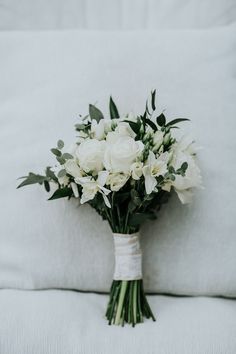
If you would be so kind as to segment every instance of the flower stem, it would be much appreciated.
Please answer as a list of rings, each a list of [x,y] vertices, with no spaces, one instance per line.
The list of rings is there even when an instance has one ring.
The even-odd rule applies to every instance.
[[[123,305],[126,291],[127,285],[128,284],[127,281],[122,281],[121,285],[121,289],[119,299],[117,311],[115,321],[115,325],[119,325],[120,324],[122,309],[123,309]]]
[[[129,323],[134,327],[137,323],[142,323],[144,317],[151,318],[155,321],[155,318],[151,310],[145,295],[143,288],[143,284],[142,279],[137,280],[126,281],[118,280],[113,280],[110,292],[110,297],[106,313],[106,317],[110,326],[112,324],[124,326],[125,323]]]

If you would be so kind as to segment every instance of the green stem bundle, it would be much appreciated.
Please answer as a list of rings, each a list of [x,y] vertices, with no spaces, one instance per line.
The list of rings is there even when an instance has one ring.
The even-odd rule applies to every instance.
[[[155,318],[153,314],[149,305],[143,289],[143,283],[142,279],[137,280],[133,280],[129,281],[125,280],[113,280],[111,287],[110,293],[110,297],[106,313],[106,317],[110,326],[112,324],[125,326],[123,325],[126,323],[130,324],[134,327],[138,323],[142,323],[144,318],[152,318],[155,322]]]

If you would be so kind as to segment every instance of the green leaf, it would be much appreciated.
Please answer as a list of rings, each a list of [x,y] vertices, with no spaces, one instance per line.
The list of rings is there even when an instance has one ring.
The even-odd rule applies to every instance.
[[[175,170],[173,166],[169,166],[168,170],[169,168],[169,173],[175,173]]]
[[[28,176],[22,177],[20,178],[25,178],[25,179],[20,185],[19,184],[17,188],[20,188],[27,185],[35,184],[39,183],[37,184],[42,184],[46,179],[47,181],[47,177],[45,176],[35,174],[30,172]]]
[[[58,140],[57,145],[58,149],[62,149],[64,146],[64,142],[62,140]]]
[[[119,118],[119,113],[117,108],[111,96],[110,95],[110,100],[109,105],[110,115],[111,119],[118,118]]]
[[[50,179],[55,181],[56,183],[58,181],[56,176],[54,172],[52,171],[50,167],[47,167],[46,170],[46,176]]]
[[[66,160],[64,158],[57,156],[56,158],[58,162],[62,165],[65,164]]]
[[[67,197],[71,197],[73,193],[71,188],[67,187],[63,188],[61,188],[56,190],[54,193],[48,200],[53,200],[62,198]]]
[[[68,153],[64,153],[62,156],[62,158],[66,160],[69,159],[73,159],[73,156],[72,155]]]
[[[139,196],[138,192],[134,189],[132,189],[131,192],[131,196],[132,202],[133,202],[135,206],[139,206],[142,202],[142,201]]]
[[[158,125],[160,126],[164,126],[166,122],[166,119],[164,114],[163,113],[157,117],[156,120]]]
[[[166,124],[166,127],[177,124],[178,123],[185,121],[191,121],[189,119],[183,118],[178,118],[176,119],[175,119],[171,121]]]
[[[130,216],[129,223],[132,226],[136,226],[140,225],[148,219],[154,220],[155,218],[156,220],[156,216],[154,212],[150,211],[151,212],[141,213],[135,213]]]
[[[50,190],[50,186],[48,181],[46,180],[45,179],[44,184],[45,189],[48,193]]]
[[[146,101],[146,112],[150,117],[150,114],[148,106],[148,101]]]
[[[188,167],[188,163],[186,162],[184,162],[181,166],[181,170],[185,173]]]
[[[101,111],[95,106],[91,104],[89,104],[89,114],[91,118],[91,119],[95,119],[98,123],[101,119],[105,118],[104,117]]]
[[[132,121],[126,120],[123,121],[126,122],[130,125],[130,126],[133,131],[137,134],[139,134],[140,128],[140,124],[137,123]]]
[[[53,148],[52,147],[51,151],[54,155],[60,157],[62,155],[61,151],[57,150],[59,149]]]
[[[146,122],[154,131],[155,133],[157,131],[157,127],[154,122],[147,118],[146,121]]]
[[[155,103],[156,95],[156,91],[155,89],[152,93],[151,91],[151,104],[153,111],[156,109]]]
[[[59,171],[58,174],[59,179],[60,178],[65,176],[67,172],[65,171],[67,170],[63,169]]]

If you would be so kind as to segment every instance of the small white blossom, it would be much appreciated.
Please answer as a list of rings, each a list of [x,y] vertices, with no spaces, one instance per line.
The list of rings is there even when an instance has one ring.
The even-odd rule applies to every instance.
[[[138,162],[134,162],[131,166],[131,170],[130,168],[131,175],[134,180],[139,180],[140,178],[143,174],[143,163],[139,161]]]
[[[106,184],[111,186],[110,187],[111,191],[119,191],[125,184],[129,178],[129,175],[127,175],[120,173],[112,173],[108,176]]]
[[[145,185],[146,193],[149,194],[154,190],[157,184],[156,176],[157,177],[163,175],[168,171],[167,166],[169,155],[167,152],[162,154],[158,157],[156,158],[154,153],[151,150],[149,153],[148,159],[144,167],[143,168],[143,174],[145,178]]]
[[[88,201],[93,199],[97,193],[97,191],[101,193],[104,199],[105,204],[110,208],[111,206],[107,196],[110,192],[110,190],[104,187],[105,184],[108,176],[108,172],[106,171],[102,171],[98,173],[98,177],[97,180],[89,176],[85,177],[78,178],[77,181],[82,187],[82,191],[81,204],[83,204]]]

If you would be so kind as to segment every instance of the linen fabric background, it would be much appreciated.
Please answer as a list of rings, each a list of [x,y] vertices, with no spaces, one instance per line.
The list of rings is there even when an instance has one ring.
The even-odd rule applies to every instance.
[[[203,28],[220,26],[229,24],[235,21],[236,17],[236,4],[235,0],[98,0],[42,0],[38,1],[26,0],[0,0],[0,29],[14,30],[57,29],[79,28],[82,29],[114,29],[118,30],[137,29],[181,28]]]
[[[84,290],[108,291],[112,278],[114,262],[112,234],[107,225],[89,206],[78,207],[76,201],[45,201],[48,196],[40,187],[34,186],[16,191],[17,178],[24,175],[29,171],[41,172],[46,165],[51,165],[55,162],[49,151],[61,137],[68,144],[75,138],[73,126],[79,113],[86,114],[88,103],[95,103],[107,113],[108,98],[111,93],[122,114],[132,110],[137,113],[142,112],[150,89],[157,88],[159,110],[165,109],[168,118],[189,117],[192,123],[183,124],[181,132],[191,132],[203,150],[198,153],[205,189],[197,192],[193,202],[190,206],[182,206],[175,196],[163,208],[157,221],[146,224],[142,229],[143,265],[146,291],[190,295],[211,295],[236,296],[236,287],[235,190],[235,117],[236,110],[235,48],[235,25],[226,28],[202,30],[162,30],[158,32],[138,31],[124,33],[114,32],[105,33],[76,31],[54,32],[0,32],[0,116],[1,122],[0,139],[1,163],[0,186],[1,199],[0,228],[0,287],[28,289],[57,288],[68,288]]]

